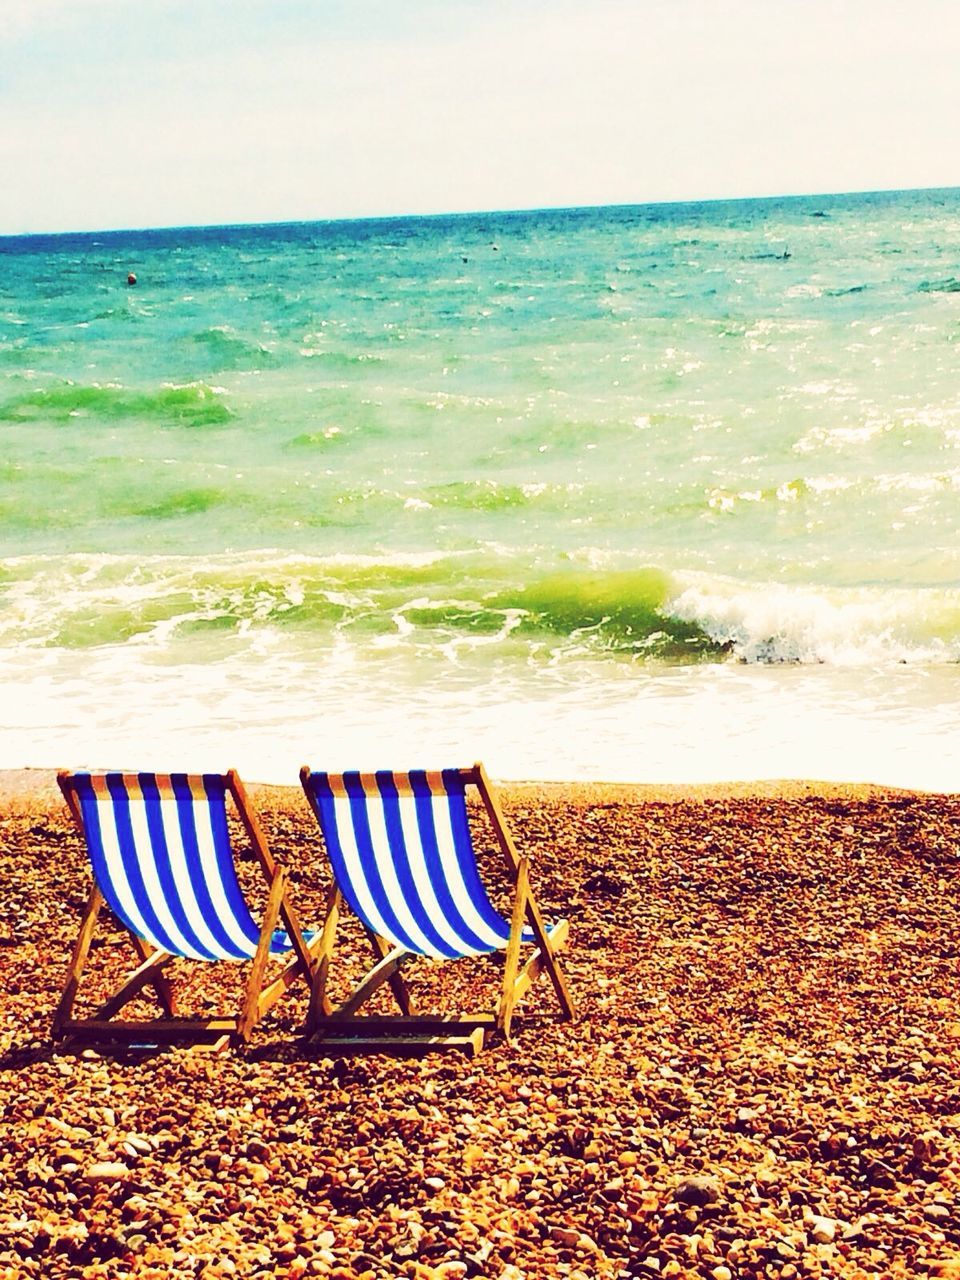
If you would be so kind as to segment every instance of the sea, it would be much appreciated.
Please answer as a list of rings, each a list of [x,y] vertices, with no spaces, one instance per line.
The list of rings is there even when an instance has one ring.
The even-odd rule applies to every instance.
[[[248,780],[295,783],[300,764],[329,769],[438,767],[483,761],[498,779],[692,783],[780,778],[862,781],[946,791],[960,788],[960,189],[716,202],[0,238],[0,768],[107,767],[166,770],[239,768]]]

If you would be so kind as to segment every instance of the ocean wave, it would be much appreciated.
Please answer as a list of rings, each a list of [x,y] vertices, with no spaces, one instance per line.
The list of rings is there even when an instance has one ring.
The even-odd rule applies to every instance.
[[[136,323],[152,314],[151,310],[147,308],[128,304],[123,306],[108,307],[94,313],[92,321],[116,321],[122,324]]]
[[[133,643],[149,647],[160,661],[175,650],[184,661],[197,641],[209,641],[197,660],[214,659],[226,645],[272,642],[307,646],[319,654],[335,645],[367,657],[386,647],[404,647],[447,663],[479,647],[536,666],[588,660],[678,664],[717,662],[851,666],[960,661],[960,589],[791,586],[770,582],[751,582],[649,566],[627,569],[579,562],[549,573],[538,560],[493,552],[446,555],[315,559],[264,552],[208,558],[100,556],[17,557],[0,564],[0,645],[76,649]]]
[[[301,433],[291,439],[286,443],[285,448],[297,449],[301,448],[312,449],[329,447],[331,443],[345,440],[343,429],[337,425],[331,425],[321,430]]]
[[[523,507],[538,501],[558,498],[562,501],[571,494],[579,491],[583,487],[574,483],[549,485],[544,483],[508,484],[492,480],[451,482],[443,485],[427,487],[418,494],[418,500],[430,506],[451,507],[471,511],[495,511],[513,507]]]
[[[111,384],[79,384],[70,382],[18,395],[0,404],[0,421],[15,423],[46,421],[64,423],[76,418],[90,418],[107,420],[144,419],[195,427],[222,425],[234,416],[223,400],[221,392],[203,383],[164,386],[157,391],[138,391]]]
[[[298,351],[300,356],[314,361],[331,370],[352,370],[372,364],[385,364],[388,358],[380,353],[336,351],[319,347],[301,346]]]
[[[443,651],[447,646],[499,639],[544,661],[569,653],[606,653],[680,661],[724,653],[701,628],[665,608],[672,589],[670,577],[655,568],[599,573],[576,568],[552,575],[495,555],[315,560],[265,555],[222,556],[199,562],[187,557],[21,557],[4,562],[0,585],[5,607],[0,626],[0,644],[79,648],[137,641],[163,647],[202,633],[239,636],[304,633],[329,644],[335,636],[359,649],[392,641]]]
[[[667,605],[673,589],[670,576],[655,567],[628,570],[596,572],[571,571],[545,576],[516,591],[507,590],[498,597],[503,606],[521,609],[520,630],[527,633],[545,631],[592,647],[662,659],[715,657],[723,654],[726,642],[716,643],[694,619],[684,618]]]
[[[917,292],[930,293],[953,293],[960,292],[960,280],[955,277],[949,277],[935,281],[923,281],[917,287]]]
[[[868,457],[878,457],[882,449],[888,455],[896,449],[920,449],[925,458],[951,441],[957,414],[952,410],[928,410],[924,409],[895,417],[872,411],[855,423],[832,426],[814,425],[793,444],[793,452],[800,455],[821,452],[842,453],[861,453]]]
[[[228,491],[212,487],[179,489],[161,496],[154,493],[136,500],[125,494],[103,504],[110,514],[162,520],[173,519],[205,512],[234,501],[233,495]]]
[[[774,502],[779,503],[793,503],[805,498],[815,487],[800,476],[775,485],[762,488],[736,491],[717,486],[707,491],[707,504],[712,510],[724,513],[732,512],[745,503],[749,504]]]
[[[189,342],[202,348],[210,368],[218,370],[239,369],[259,369],[269,366],[274,360],[273,352],[263,345],[243,338],[227,326],[215,326],[190,335]]]
[[[695,576],[668,603],[670,613],[697,626],[736,661],[765,664],[787,663],[863,666],[897,663],[935,663],[960,661],[960,590],[944,588],[889,589],[880,587],[836,588],[743,582]]]

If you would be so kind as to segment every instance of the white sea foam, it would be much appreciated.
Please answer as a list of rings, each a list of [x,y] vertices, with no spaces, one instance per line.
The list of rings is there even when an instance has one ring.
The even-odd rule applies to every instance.
[[[289,661],[240,659],[199,670],[151,668],[127,650],[120,665],[108,654],[61,656],[0,650],[0,679],[9,690],[0,722],[0,768],[109,767],[166,770],[238,767],[246,778],[293,785],[304,759],[319,768],[440,767],[483,759],[496,777],[512,779],[690,782],[795,778],[872,782],[953,791],[960,776],[960,748],[954,728],[960,716],[960,668],[944,666],[936,677],[907,666],[845,673],[828,667],[763,668],[725,665],[622,672],[616,677],[587,666],[572,683],[564,672],[541,671],[535,679],[505,674],[480,697],[469,675],[398,682],[346,653],[329,652],[313,667]]]
[[[868,444],[890,428],[890,424],[881,420],[870,420],[854,426],[814,427],[796,442],[793,449],[797,453],[810,453],[822,449],[844,450]]]
[[[745,662],[827,664],[837,667],[873,667],[898,663],[948,663],[960,661],[960,589],[946,590],[857,588],[845,590],[737,582],[731,580],[696,578],[673,598],[667,607],[671,615],[700,626],[716,643],[729,646],[733,656]]]

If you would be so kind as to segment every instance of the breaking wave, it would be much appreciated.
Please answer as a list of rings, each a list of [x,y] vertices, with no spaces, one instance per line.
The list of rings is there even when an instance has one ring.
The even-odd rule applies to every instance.
[[[163,650],[200,635],[247,640],[260,636],[321,647],[335,644],[359,653],[403,645],[447,661],[479,647],[538,665],[582,657],[675,664],[727,661],[764,664],[824,664],[843,666],[960,661],[960,589],[829,588],[746,582],[654,567],[590,570],[575,564],[552,573],[529,561],[491,553],[318,559],[261,552],[214,556],[202,562],[186,557],[73,556],[8,558],[0,573],[0,645],[78,649],[135,642]],[[201,507],[211,496],[200,492],[192,497]]]

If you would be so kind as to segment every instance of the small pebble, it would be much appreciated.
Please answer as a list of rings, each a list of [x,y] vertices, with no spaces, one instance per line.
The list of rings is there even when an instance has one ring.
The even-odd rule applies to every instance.
[[[693,1206],[705,1206],[717,1203],[720,1199],[721,1193],[720,1185],[716,1178],[708,1176],[691,1176],[682,1180],[677,1186],[674,1193],[675,1198],[679,1204]]]
[[[85,1180],[91,1182],[111,1182],[125,1179],[130,1173],[129,1167],[122,1162],[110,1161],[103,1161],[92,1164],[82,1173]]]

